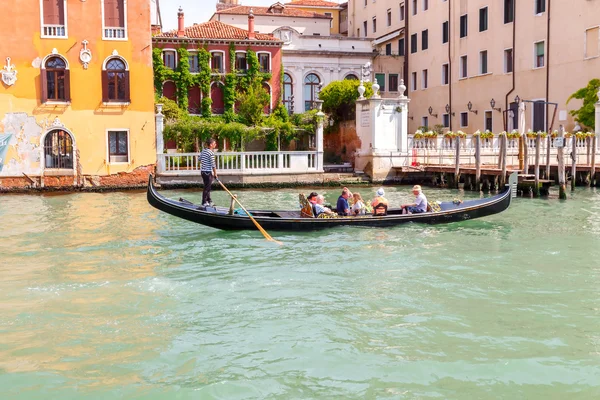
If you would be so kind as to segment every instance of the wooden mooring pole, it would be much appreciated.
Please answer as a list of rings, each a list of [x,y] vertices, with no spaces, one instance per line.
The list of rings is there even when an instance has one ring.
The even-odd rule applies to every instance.
[[[476,170],[475,175],[475,184],[478,192],[479,191],[481,190],[480,182],[481,184],[481,142],[479,134],[474,136],[475,142],[475,166]]]
[[[506,135],[502,135],[501,138],[502,145],[501,149],[501,168],[502,172],[501,181],[501,188],[502,186],[503,188],[506,183],[507,169],[507,155],[508,139]]]
[[[550,133],[548,133],[547,140],[546,158],[545,175],[544,173],[545,179],[549,180],[550,178],[550,170],[551,154],[551,150],[552,138]]]
[[[594,186],[596,185],[595,174],[596,174],[595,167],[596,145],[596,139],[597,141],[596,135],[593,135],[591,140],[592,144],[591,158],[590,171],[590,183],[593,187]]]
[[[540,153],[541,141],[541,137],[538,133],[535,140],[535,172],[533,193],[535,197],[539,197],[540,195],[539,183],[540,167]]]
[[[523,172],[524,174],[528,174],[529,166],[528,161],[528,141],[527,134],[523,134],[523,159],[524,157],[523,164]]]
[[[586,165],[591,166],[591,150],[592,138],[587,136],[586,141],[586,153],[587,151],[586,158]],[[591,176],[591,167],[590,170],[586,178],[586,185],[588,188],[591,184],[592,179]]]
[[[563,200],[567,200],[566,191],[565,174],[564,151],[564,129],[561,127],[559,130],[557,144],[558,171],[559,195],[559,199]]]
[[[574,191],[576,186],[576,172],[577,150],[577,138],[575,133],[573,133],[572,138],[572,148],[571,157],[572,161],[571,168],[571,190]]]
[[[456,135],[455,140],[456,149],[455,164],[455,181],[456,187],[457,189],[459,184],[460,178],[460,137]]]

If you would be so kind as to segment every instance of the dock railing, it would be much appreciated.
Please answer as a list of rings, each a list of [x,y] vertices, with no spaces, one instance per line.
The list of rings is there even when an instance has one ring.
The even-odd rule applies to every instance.
[[[215,152],[218,175],[237,175],[292,174],[324,172],[318,169],[317,162],[317,151],[265,151],[263,152]],[[200,153],[168,153],[166,154],[158,154],[158,164],[163,170],[157,173],[166,176],[173,175],[177,176],[186,175],[200,175],[201,165],[199,158]]]

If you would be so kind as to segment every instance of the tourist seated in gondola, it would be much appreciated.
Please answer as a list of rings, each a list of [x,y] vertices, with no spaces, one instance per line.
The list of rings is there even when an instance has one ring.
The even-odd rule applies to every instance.
[[[349,216],[350,214],[350,207],[348,199],[352,196],[352,195],[348,188],[344,187],[342,190],[342,192],[337,201],[336,210],[337,214],[341,216]]]
[[[389,205],[388,201],[385,197],[385,192],[383,188],[379,188],[376,193],[376,196],[373,200],[371,204],[373,208],[373,216],[383,216],[387,215],[387,210]]]
[[[312,192],[308,195],[307,199],[310,204],[311,204],[313,214],[316,218],[317,214],[315,206],[315,205],[317,201],[318,194],[316,192]]]
[[[423,213],[427,212],[427,207],[428,203],[426,197],[423,193],[420,185],[415,185],[412,190],[412,192],[415,196],[415,202],[410,204],[405,204],[401,206],[403,214],[414,214]]]
[[[365,215],[367,211],[367,208],[360,194],[361,193],[353,193],[353,204],[350,211],[353,216]]]
[[[322,214],[333,216],[337,214],[327,207],[324,206],[324,196],[319,194],[316,198],[315,209],[316,213],[316,217],[318,217]]]

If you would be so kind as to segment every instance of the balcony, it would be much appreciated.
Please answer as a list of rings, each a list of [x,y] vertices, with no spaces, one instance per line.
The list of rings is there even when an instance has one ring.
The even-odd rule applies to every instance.
[[[103,31],[103,39],[114,40],[126,40],[127,38],[126,29],[123,27],[105,27]]]
[[[55,25],[46,24],[42,25],[42,37],[51,38],[65,38],[67,37],[66,32],[66,26],[64,25]]]

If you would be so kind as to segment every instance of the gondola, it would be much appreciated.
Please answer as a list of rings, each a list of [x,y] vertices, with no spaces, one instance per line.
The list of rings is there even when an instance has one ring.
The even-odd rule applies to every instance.
[[[284,231],[313,230],[343,226],[387,227],[410,222],[429,224],[438,224],[469,220],[499,213],[509,208],[514,191],[516,194],[517,173],[513,173],[509,178],[509,182],[499,194],[484,199],[466,200],[461,202],[453,201],[439,203],[439,211],[416,214],[403,215],[400,208],[390,208],[386,216],[371,216],[324,218],[301,217],[300,210],[275,211],[269,210],[247,210],[265,230]],[[206,207],[198,205],[183,199],[175,200],[167,198],[157,192],[153,184],[153,177],[150,175],[147,190],[147,200],[153,207],[172,215],[196,223],[223,230],[253,230],[257,229],[249,217],[245,215],[231,214],[229,208],[221,207]]]

